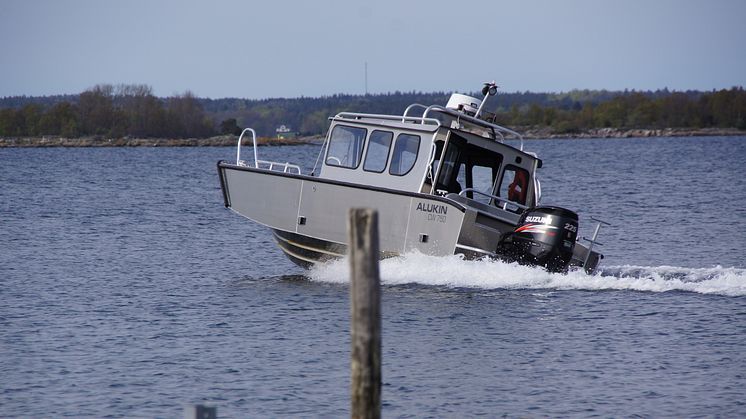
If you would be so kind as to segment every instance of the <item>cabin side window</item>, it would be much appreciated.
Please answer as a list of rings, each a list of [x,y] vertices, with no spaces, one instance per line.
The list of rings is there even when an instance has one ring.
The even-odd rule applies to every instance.
[[[327,154],[325,161],[327,165],[348,168],[357,168],[361,160],[363,148],[367,130],[362,128],[338,125],[333,129],[329,142]]]
[[[382,173],[385,169],[388,162],[389,153],[394,133],[385,131],[375,130],[370,134],[363,170],[371,172]]]
[[[504,172],[499,192],[499,196],[503,197],[512,202],[515,202],[522,205],[526,205],[526,201],[529,187],[529,173],[524,169],[512,166],[507,166]]]
[[[389,173],[393,175],[402,176],[410,172],[416,161],[420,143],[420,137],[415,135],[405,134],[399,134],[395,143],[390,166]]]

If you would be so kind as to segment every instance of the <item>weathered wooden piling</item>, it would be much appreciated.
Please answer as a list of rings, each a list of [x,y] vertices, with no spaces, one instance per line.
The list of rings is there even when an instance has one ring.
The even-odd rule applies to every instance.
[[[185,419],[217,419],[217,409],[216,407],[201,405],[191,405],[185,407],[184,416]]]
[[[349,256],[351,268],[350,295],[351,327],[351,418],[369,418],[378,419],[381,415],[381,331],[378,214],[374,209],[354,208],[350,209],[348,222]]]

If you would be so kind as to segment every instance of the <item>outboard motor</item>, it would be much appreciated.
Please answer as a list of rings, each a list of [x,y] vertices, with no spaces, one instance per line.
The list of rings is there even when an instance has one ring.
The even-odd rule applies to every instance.
[[[528,209],[523,215],[517,228],[503,239],[496,250],[510,261],[516,261],[522,264],[544,266],[549,272],[562,272],[566,271],[572,256],[578,229],[578,216],[575,212],[559,207],[544,206]]]

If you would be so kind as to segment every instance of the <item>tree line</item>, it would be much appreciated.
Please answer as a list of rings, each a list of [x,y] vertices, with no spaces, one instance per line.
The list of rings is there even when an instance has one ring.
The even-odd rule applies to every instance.
[[[252,127],[262,136],[272,136],[279,125],[287,125],[302,135],[322,135],[328,127],[328,117],[342,111],[388,114],[401,114],[408,105],[415,103],[444,105],[450,95],[446,92],[399,92],[369,95],[335,95],[316,98],[270,99],[254,100],[234,98],[216,99],[197,98],[190,92],[167,98],[154,97],[151,87],[144,85],[98,85],[78,95],[39,97],[13,97],[0,99],[0,136],[28,136],[57,135],[70,138],[83,136],[161,138],[202,138],[220,134],[239,134],[242,127]],[[741,86],[709,92],[691,91],[680,92],[664,90],[650,91],[606,91],[576,90],[565,93],[500,93],[487,104],[497,123],[512,127],[550,128],[554,133],[572,133],[594,128],[706,128],[713,127],[746,129],[746,93]],[[466,93],[479,98],[477,93]]]
[[[21,102],[20,107],[6,107],[0,110],[0,136],[32,136],[55,135],[71,138],[86,136],[98,136],[110,138],[119,138],[127,136],[150,138],[200,138],[212,136],[215,132],[213,120],[205,114],[198,99],[190,92],[163,99],[155,97],[152,92],[152,88],[146,85],[112,85],[104,84],[95,86],[70,100],[54,101],[50,105],[32,98],[24,104],[16,98],[10,98],[16,102]]]
[[[594,128],[643,129],[686,128],[734,128],[746,130],[746,93],[742,87],[696,94],[677,92],[654,96],[639,92],[628,92],[599,103],[573,101],[570,107],[541,106],[537,104],[526,106],[513,105],[510,109],[503,109],[497,112],[495,119],[497,123],[514,126],[549,127],[556,133],[575,133]]]

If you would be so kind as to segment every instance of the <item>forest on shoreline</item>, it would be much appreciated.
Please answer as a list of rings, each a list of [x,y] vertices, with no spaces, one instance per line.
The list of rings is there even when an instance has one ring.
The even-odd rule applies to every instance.
[[[0,138],[35,137],[90,138],[97,139],[143,138],[199,139],[225,135],[237,135],[243,127],[255,128],[260,136],[271,137],[279,125],[288,125],[301,136],[323,135],[328,126],[328,117],[342,111],[394,114],[401,114],[409,104],[416,103],[445,105],[450,93],[399,92],[368,95],[335,95],[316,98],[268,99],[256,100],[232,98],[218,99],[197,98],[190,92],[166,98],[155,97],[148,85],[97,85],[77,95],[32,97],[22,96],[0,98]],[[720,129],[724,132],[746,132],[746,94],[742,86],[714,91],[625,91],[621,92],[580,90],[563,93],[501,93],[489,99],[486,109],[493,114],[496,123],[528,132],[539,132],[547,136],[581,136],[596,132],[617,132],[643,130],[654,135],[662,130],[675,129],[694,132]],[[477,93],[466,93],[479,98]]]

